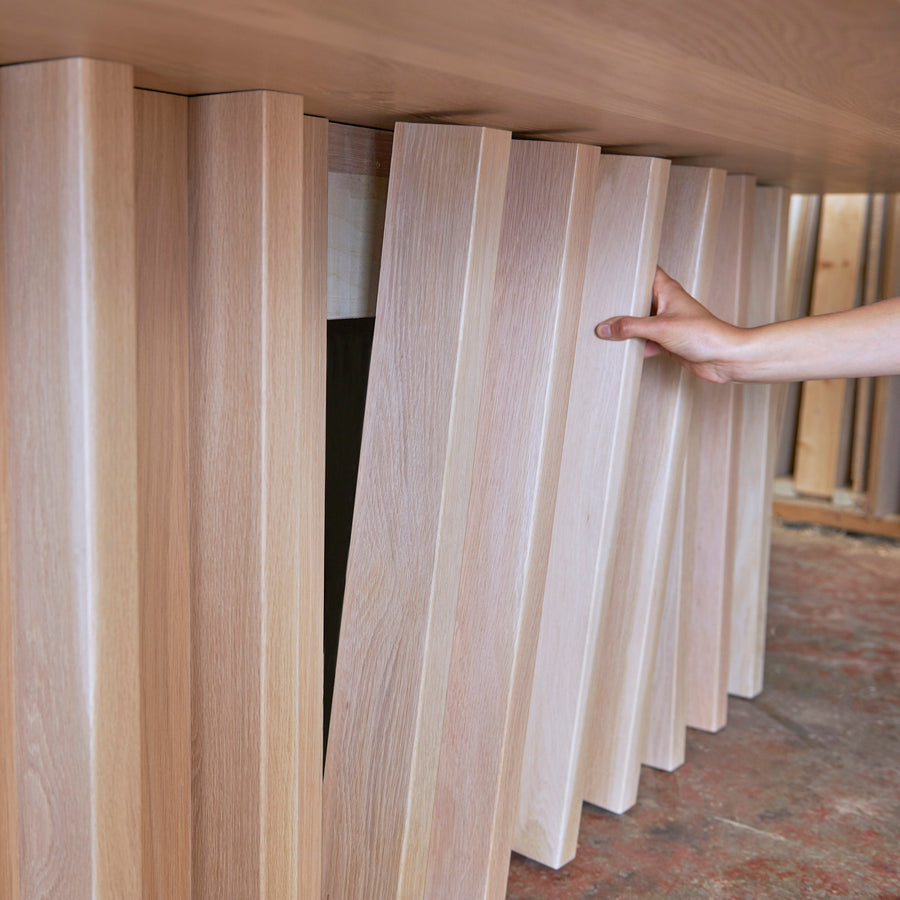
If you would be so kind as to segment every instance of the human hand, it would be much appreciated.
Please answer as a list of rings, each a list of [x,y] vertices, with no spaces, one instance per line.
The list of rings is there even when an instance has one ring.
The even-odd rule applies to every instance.
[[[712,382],[722,383],[734,380],[733,362],[743,340],[743,330],[724,322],[713,315],[661,269],[657,268],[653,286],[653,315],[644,318],[624,316],[611,318],[599,324],[594,331],[598,337],[608,340],[621,340],[640,338],[647,340],[645,356],[653,356],[665,352],[698,376]]]

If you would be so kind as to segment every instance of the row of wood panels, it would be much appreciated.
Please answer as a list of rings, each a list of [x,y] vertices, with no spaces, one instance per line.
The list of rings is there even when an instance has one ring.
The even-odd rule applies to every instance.
[[[643,361],[640,345],[599,343],[593,325],[613,313],[647,314],[658,261],[723,317],[746,323],[779,317],[787,212],[784,189],[755,187],[753,178],[651,158],[611,156],[587,145],[512,140],[508,132],[465,126],[398,125],[393,137],[332,127],[305,114],[301,97],[263,92],[188,98],[136,90],[129,66],[73,59],[0,69],[4,349],[0,586],[0,893],[10,897],[503,897],[511,848],[558,867],[574,855],[582,800],[621,812],[635,801],[641,762],[672,769],[683,760],[685,725],[722,728],[728,690],[749,697],[760,691],[770,468],[749,465],[774,453],[770,389],[699,385],[664,359]],[[366,297],[377,267],[377,310],[324,781],[322,777],[322,636],[326,284]],[[383,222],[353,223],[379,197],[379,168],[390,169]]]
[[[815,191],[900,191],[896,161],[900,140],[900,117],[895,92],[900,13],[894,0],[795,0],[790,4],[765,0],[606,0],[602,3],[560,0],[550,6],[541,0],[457,0],[452,6],[432,0],[329,0],[267,0],[265,4],[226,0],[0,0],[0,64],[83,55],[131,64],[140,87],[188,95],[264,88],[304,95],[308,112],[335,121],[388,129],[402,120],[487,126],[550,139],[588,143],[757,174],[768,183]]]

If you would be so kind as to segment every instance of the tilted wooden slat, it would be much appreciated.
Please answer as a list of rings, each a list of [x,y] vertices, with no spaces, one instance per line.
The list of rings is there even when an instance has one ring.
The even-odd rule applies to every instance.
[[[0,468],[0,895],[15,900],[19,897],[19,846],[15,748],[15,706],[13,614],[9,564],[9,546],[10,502],[8,472],[8,453],[9,435],[7,405],[7,361],[4,241],[3,234],[3,184],[0,176],[0,361]],[[2,172],[2,137],[0,137],[0,172]]]
[[[808,314],[814,268],[821,206],[821,195],[796,194],[791,197],[789,215],[787,259],[784,292],[786,308],[781,318],[786,320]],[[778,392],[780,401],[779,428],[779,446],[776,463],[776,476],[787,476],[793,473],[794,454],[800,398],[800,383],[795,382]]]
[[[571,144],[514,141],[512,145],[486,364],[442,739],[426,897],[504,898],[518,801],[523,750],[571,380],[601,158],[599,149]]]
[[[649,589],[662,594],[652,602],[663,605],[658,640],[648,650],[653,667],[641,677],[650,679],[649,698],[640,704],[637,715],[645,719],[646,738],[636,741],[638,760],[671,771],[683,762],[685,739],[685,676],[687,625],[690,609],[683,583],[685,546],[693,547],[693,532],[685,536],[689,500],[682,496],[687,443],[696,386],[694,377],[662,357],[645,361],[638,404],[638,414],[626,492],[632,488],[634,500],[625,506],[634,528],[643,519],[645,528],[655,526],[650,508],[655,492],[670,492],[661,518],[672,517],[671,549],[663,543],[644,543],[644,562],[634,572],[636,578],[652,568],[655,555],[668,554],[669,565],[657,574],[664,582],[651,585]],[[693,296],[705,303],[708,295],[726,177],[724,170],[674,166],[670,174],[658,264]],[[674,459],[669,470],[664,468],[667,457]],[[619,545],[628,547],[622,534]],[[632,779],[636,777],[632,760]]]
[[[253,897],[319,897],[318,833],[321,775],[321,602],[325,319],[323,226],[309,221],[305,166],[303,100],[293,95],[253,92],[192,98],[189,103],[191,260],[190,294],[190,388],[192,713],[193,725],[193,894]],[[307,264],[320,273],[315,290],[308,280]],[[311,247],[305,234],[315,227],[320,240]]]
[[[130,66],[71,59],[4,68],[0,73],[0,147],[5,248],[10,512],[9,546],[13,616],[20,895],[112,898],[141,897],[141,787],[137,525],[133,84]]]
[[[621,503],[621,489],[637,395],[643,349],[635,342],[615,343],[598,342],[592,331],[598,322],[615,314],[648,314],[669,168],[668,161],[608,156],[602,158],[571,388],[526,738],[515,849],[549,865],[560,866],[574,856],[586,775],[581,755],[586,715],[591,707],[598,622],[606,588],[609,557]]]
[[[595,743],[590,745],[590,800],[600,806],[621,814],[636,802],[641,762],[648,732],[649,698],[683,477],[686,442],[696,380],[671,359],[661,355],[644,362],[632,441],[624,478],[623,508],[615,541],[611,584],[601,623],[597,668],[598,702],[593,710]],[[704,293],[711,273],[712,254],[708,251],[704,272],[698,269],[704,236],[708,246],[716,234],[706,216],[715,217],[721,204],[725,173],[717,170],[675,168],[670,176],[660,247],[660,265],[676,271],[678,280],[686,277],[691,289]]]
[[[773,409],[778,405],[773,385],[749,384],[738,387],[742,394],[736,498],[736,536],[732,592],[728,693],[748,698],[757,696],[763,689],[766,615],[775,457],[777,450],[777,423]],[[746,325],[754,327],[781,319],[789,197],[785,189],[776,187],[757,187],[755,194],[754,228]]]
[[[868,195],[828,195],[823,198],[816,264],[810,309],[810,315],[825,314],[853,308],[857,297],[863,256]],[[830,497],[834,494],[846,384],[845,378],[806,382],[802,387],[794,471],[795,487],[798,492],[815,496]]]
[[[326,763],[324,791],[324,896],[333,900],[373,900],[424,895],[445,698],[457,602],[510,143],[509,133],[478,128],[401,124],[395,130],[376,321]]]
[[[870,459],[869,486],[871,511],[875,516],[900,515],[900,419],[900,375],[876,378],[873,407],[872,449]],[[880,297],[884,299],[900,296],[900,194],[888,197],[883,241],[882,270]]]
[[[141,613],[141,691],[143,791],[142,830],[145,900],[189,900],[191,893],[191,806],[190,587],[188,347],[188,190],[187,99],[169,94],[135,91],[135,114],[137,357],[138,522]]]
[[[686,472],[685,496],[696,501],[696,508],[691,510],[694,536],[691,606],[687,660],[686,724],[709,731],[718,731],[726,721],[735,530],[735,513],[741,398],[736,385],[698,382]],[[751,176],[731,175],[727,177],[709,297],[709,309],[722,319],[740,325],[745,323],[751,264],[755,183]]]

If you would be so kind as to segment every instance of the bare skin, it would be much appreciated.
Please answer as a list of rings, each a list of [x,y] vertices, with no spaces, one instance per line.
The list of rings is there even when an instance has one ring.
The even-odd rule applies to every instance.
[[[662,270],[658,268],[653,287],[653,314],[649,317],[615,317],[598,324],[596,336],[607,340],[646,339],[646,356],[665,352],[700,377],[713,382],[783,382],[900,374],[900,297],[844,312],[786,321],[748,329],[735,327],[715,317]]]

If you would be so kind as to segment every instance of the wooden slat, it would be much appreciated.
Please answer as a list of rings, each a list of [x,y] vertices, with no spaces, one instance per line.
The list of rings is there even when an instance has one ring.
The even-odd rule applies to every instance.
[[[191,256],[190,386],[192,711],[194,752],[193,807],[193,894],[250,897],[320,897],[317,857],[321,766],[321,601],[325,319],[325,290],[311,290],[306,265],[324,266],[324,246],[307,246],[308,224],[315,228],[321,242],[322,226],[307,222],[303,100],[292,95],[257,92],[192,98],[189,103]]]
[[[789,216],[787,260],[784,293],[786,308],[781,318],[786,319],[795,318],[808,313],[815,259],[821,204],[821,196],[796,194],[791,197]],[[793,474],[793,466],[800,397],[800,383],[793,383],[778,391],[781,411],[779,415],[779,446],[776,464],[776,475],[785,476]]]
[[[738,388],[742,394],[736,496],[736,537],[732,589],[728,691],[738,696],[751,698],[762,692],[772,506],[777,422],[772,406],[777,403],[772,385],[750,384]],[[789,198],[784,188],[759,186],[756,190],[750,281],[747,309],[747,326],[754,327],[776,321],[782,305]]]
[[[900,514],[900,427],[900,376],[877,378],[874,391],[872,445],[869,478],[870,511],[877,516]],[[900,195],[893,195],[888,199],[884,233],[884,248],[880,295],[883,299],[900,296]]]
[[[855,413],[852,444],[851,489],[854,494],[860,494],[865,491],[872,419],[873,378],[861,378],[856,381]],[[879,299],[881,283],[883,243],[886,214],[886,195],[880,194],[871,196],[866,239],[866,252],[862,304],[869,305]]]
[[[809,314],[818,315],[849,309],[855,305],[861,269],[868,199],[866,195],[829,195],[823,199],[816,265]],[[806,382],[802,387],[794,471],[795,486],[799,493],[825,497],[832,496],[835,488],[846,382],[845,378]]]
[[[508,132],[429,125],[401,125],[395,130],[374,340],[325,770],[324,801],[325,896],[330,898],[424,896],[443,716],[459,584],[510,143]]]
[[[7,407],[7,360],[4,244],[3,233],[3,185],[0,177],[0,362],[0,465],[0,896],[15,900],[19,897],[18,888],[19,846],[15,748],[15,726],[14,643],[9,548],[10,500],[8,474],[8,456],[9,434]],[[0,172],[2,172],[2,139],[0,139]]]
[[[137,90],[135,97],[136,240],[139,564],[141,611],[141,703],[143,787],[142,826],[145,898],[189,900],[191,894],[190,715],[190,588],[188,348],[188,211],[187,98]]]
[[[504,898],[517,809],[523,748],[572,373],[601,158],[599,148],[516,140],[512,145],[469,510],[443,728],[426,895]]]
[[[741,408],[741,397],[735,384],[721,385],[700,381],[695,399],[691,439],[689,443],[685,496],[696,504],[690,512],[694,533],[691,611],[687,661],[686,724],[709,731],[717,731],[726,724],[733,566],[735,557],[735,505]],[[741,326],[745,321],[750,276],[755,183],[751,176],[729,175],[727,179],[710,291],[709,309],[722,319]]]
[[[668,360],[657,360],[657,394],[677,403],[684,394],[690,402],[677,405],[671,422],[656,423],[652,415],[647,415],[642,429],[637,429],[645,456],[644,469],[633,467],[634,483],[645,483],[645,471],[653,471],[652,447],[657,443],[681,458],[672,474],[676,484],[667,486],[671,493],[669,515],[674,515],[672,542],[664,588],[656,585],[655,590],[663,590],[662,621],[656,648],[649,653],[655,659],[650,679],[649,708],[644,704],[646,739],[636,744],[646,764],[671,771],[683,763],[685,748],[685,717],[686,663],[689,605],[683,583],[686,546],[694,547],[692,534],[685,536],[688,504],[684,501],[683,490],[687,432],[690,425],[696,382],[686,371],[674,369]],[[725,186],[725,171],[674,166],[670,176],[658,263],[700,301],[707,302]],[[654,384],[646,377],[653,372],[646,361],[640,392],[649,394]],[[666,548],[647,548],[645,554],[648,560]],[[650,498],[642,495],[637,498],[646,505]],[[659,489],[646,484],[650,494]]]
[[[132,72],[126,65],[72,59],[6,68],[0,71],[0,128],[6,269],[11,592],[13,600],[20,895],[113,898],[141,896],[141,804],[137,507],[134,234],[134,136]]]
[[[606,590],[609,557],[621,505],[621,490],[636,402],[643,349],[634,342],[618,344],[599,343],[592,333],[596,323],[615,314],[645,315],[649,310],[669,166],[665,160],[603,156],[568,409],[526,740],[516,849],[552,866],[559,866],[574,856],[586,775],[581,755],[586,716],[591,707],[598,622]]]
[[[589,795],[590,802],[615,812],[624,812],[636,802],[640,769],[648,727],[648,704],[683,477],[686,441],[696,380],[671,359],[661,355],[644,362],[634,426],[634,435],[624,475],[623,507],[612,558],[612,579],[601,622],[596,669],[598,702],[591,712],[595,742],[590,742]],[[711,274],[711,251],[701,272],[699,253],[710,245],[714,236],[705,217],[710,205],[721,205],[724,171],[675,168],[670,178],[660,246],[660,266],[675,270],[679,279],[686,278],[689,292],[704,294]]]
[[[776,499],[773,505],[773,511],[775,516],[787,522],[821,525],[846,531],[875,535],[888,538],[900,539],[900,517],[895,516],[880,518],[837,507],[827,501],[794,499],[788,500]]]

